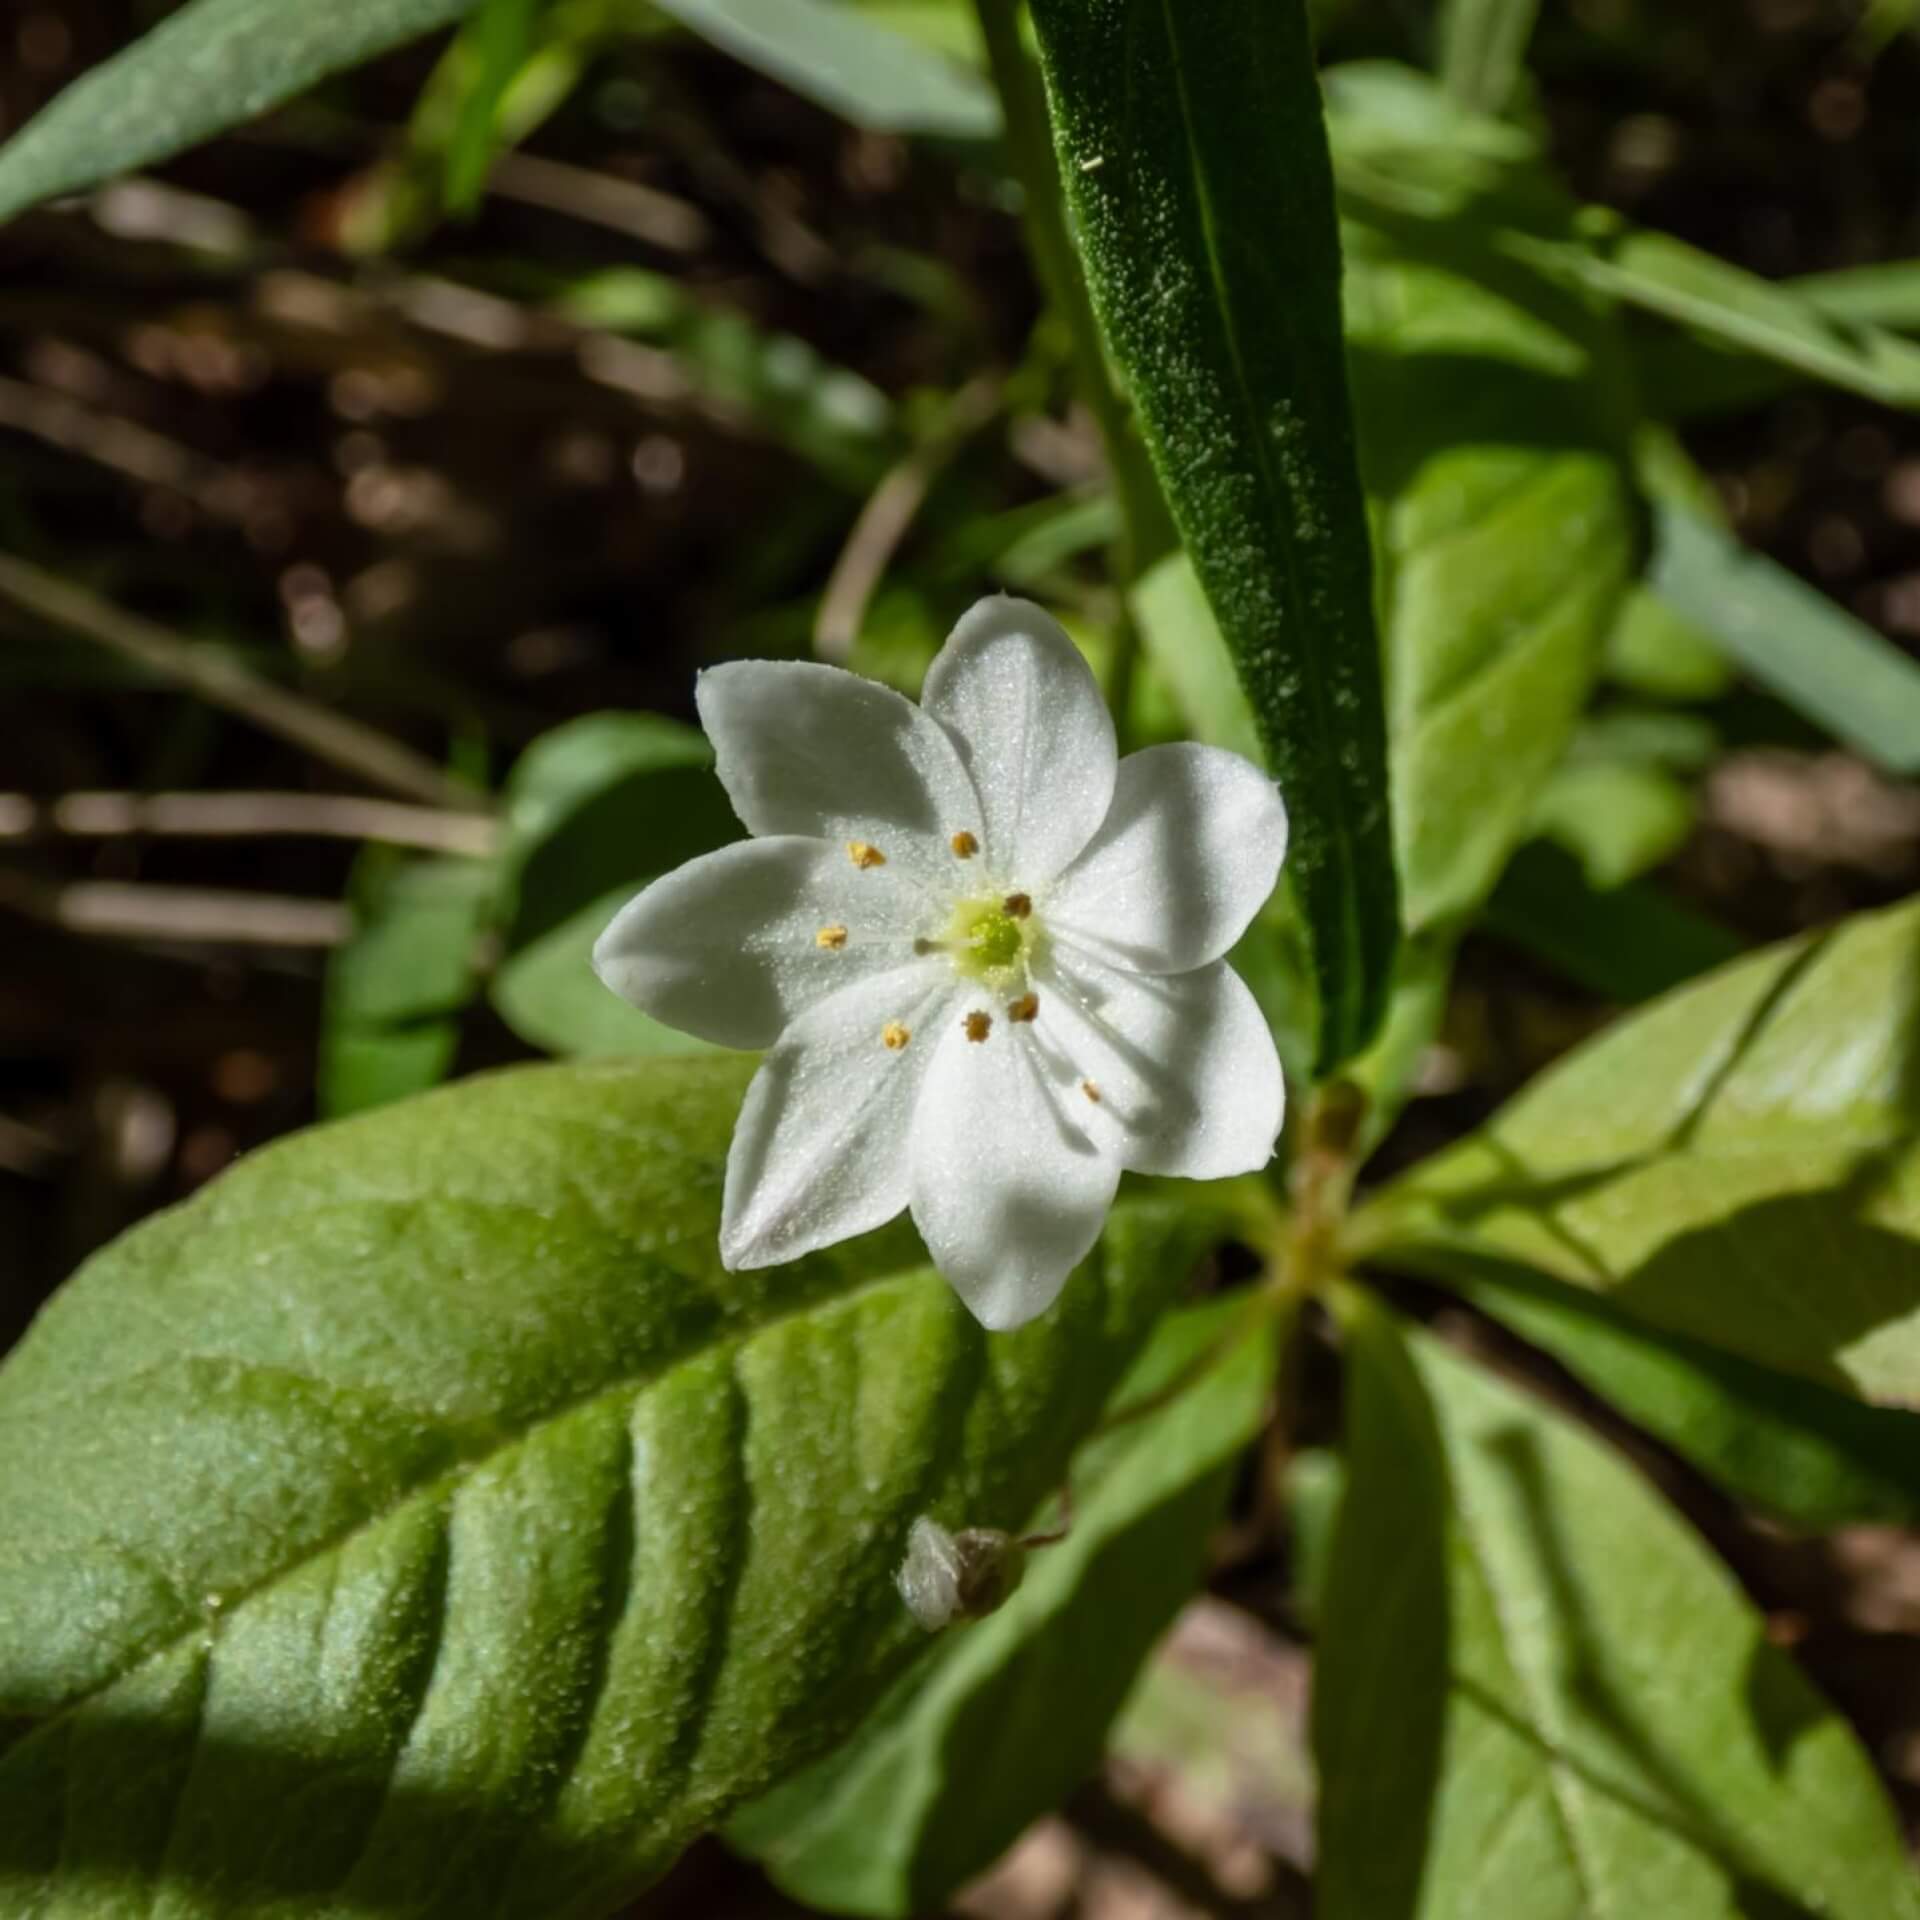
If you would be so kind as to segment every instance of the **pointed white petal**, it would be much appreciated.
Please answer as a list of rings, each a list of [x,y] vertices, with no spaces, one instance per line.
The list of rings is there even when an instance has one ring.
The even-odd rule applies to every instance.
[[[767,1055],[749,1088],[733,1135],[726,1173],[720,1239],[722,1261],[733,1269],[771,1266],[877,1227],[901,1212],[909,1197],[907,1142],[915,1100],[937,1050],[943,1006],[954,992],[951,971],[942,962],[918,961],[845,988],[801,1014]],[[894,1022],[911,1037],[894,1049],[883,1037]]]
[[[837,668],[812,663],[751,661],[725,664],[700,674],[695,702],[717,757],[717,771],[738,816],[755,835],[803,835],[876,848],[896,868],[946,881],[954,876],[950,838],[961,831],[980,835],[981,805],[953,741],[938,724],[893,690]]]
[[[1267,776],[1241,756],[1219,748],[1187,743],[1148,748],[1121,761],[1111,808],[1093,841],[1055,884],[1047,899],[1048,927],[1098,949],[1127,968],[1154,973],[1182,972],[1215,960],[1232,946],[1273,891],[1287,847],[1287,818],[1277,789]]]
[[[890,867],[857,868],[837,843],[784,836],[742,842],[696,859],[651,884],[617,914],[595,944],[592,964],[605,985],[658,1020],[721,1045],[748,1048],[770,1046],[799,1011],[867,975],[900,966],[912,959],[912,941],[928,929],[925,895]]]
[[[1055,1083],[1082,1101],[1081,1120],[1130,1169],[1153,1174],[1212,1179],[1255,1171],[1268,1164],[1284,1113],[1284,1082],[1274,1041],[1251,992],[1224,961],[1174,976],[1134,974],[1064,947],[1056,949],[1038,989],[1039,1013],[1031,1028]]]
[[[1113,725],[1092,673],[1058,622],[1031,602],[1000,596],[982,600],[963,616],[927,674],[921,706],[952,732],[971,771],[985,811],[984,845],[994,875],[1007,884],[1035,890],[1066,866],[1095,833],[1107,811],[1115,777],[1116,753]]]
[[[921,1093],[910,1142],[912,1214],[936,1265],[982,1325],[1001,1331],[1030,1321],[1053,1303],[1072,1268],[1091,1250],[1114,1197],[1120,1166],[1112,1151],[1103,1151],[1043,1071],[1026,1026],[999,1018],[983,1043],[966,1038],[964,1014],[978,996],[961,994]]]

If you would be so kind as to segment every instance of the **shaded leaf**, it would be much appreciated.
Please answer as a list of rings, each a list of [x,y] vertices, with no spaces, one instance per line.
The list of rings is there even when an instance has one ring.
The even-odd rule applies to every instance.
[[[0,149],[0,222],[39,201],[154,164],[285,101],[327,76],[450,23],[468,10],[474,0],[356,0],[350,5],[287,6],[284,0],[191,0],[155,28],[71,84]]]
[[[419,860],[375,846],[357,861],[348,896],[354,915],[353,937],[330,958],[318,1073],[320,1110],[328,1116],[345,1115],[438,1085],[452,1066],[459,1038],[459,1015],[479,990],[475,950],[498,883],[492,863],[470,860]]]
[[[1436,33],[1439,77],[1446,89],[1468,109],[1498,115],[1508,107],[1523,73],[1526,50],[1539,9],[1539,0],[1447,0],[1440,10]]]
[[[1237,0],[1200,11],[1135,0],[1090,9],[1074,0],[1041,0],[1034,6],[1060,166],[1095,307],[1148,442],[1163,490],[1246,690],[1271,769],[1285,791],[1294,832],[1288,867],[1319,982],[1323,1066],[1359,1051],[1383,1015],[1397,934],[1378,647],[1373,623],[1369,550],[1355,459],[1340,316],[1340,262],[1325,132],[1303,0]]]
[[[1272,1375],[1271,1321],[1247,1328],[1248,1301],[1230,1297],[1166,1320],[1113,1401],[1116,1414],[1165,1389],[1238,1328],[1238,1341],[1166,1407],[1097,1439],[1073,1468],[1074,1512],[1067,1540],[1032,1554],[1023,1584],[1001,1610],[975,1626],[950,1630],[930,1658],[911,1671],[846,1745],[735,1820],[729,1837],[762,1860],[777,1884],[803,1902],[835,1912],[901,1916],[940,1911],[953,1893],[1098,1767],[1104,1737],[1146,1654],[1198,1582],[1207,1535],[1221,1516],[1230,1464],[1258,1428]]]
[[[1415,1911],[1426,1920],[1523,1912],[1532,1920],[1604,1920],[1650,1913],[1700,1920],[1891,1920],[1920,1913],[1920,1893],[1877,1777],[1849,1727],[1767,1637],[1763,1621],[1730,1574],[1637,1474],[1601,1443],[1542,1404],[1416,1335],[1413,1352],[1438,1422],[1450,1485],[1448,1708],[1442,1771],[1418,1906],[1368,1909],[1369,1920]]]
[[[899,1226],[781,1270],[727,1274],[715,1248],[724,1149],[746,1073],[736,1062],[528,1068],[480,1079],[271,1147],[97,1256],[50,1306],[0,1373],[0,1904],[187,1913],[293,1900],[306,1915],[561,1919],[604,1915],[735,1803],[810,1759],[856,1723],[922,1643],[891,1582],[912,1520],[1016,1525],[1057,1480],[1206,1231],[1169,1204],[1131,1203],[1049,1316],[1013,1336],[984,1335]]]
[[[1730,1491],[1784,1522],[1817,1531],[1857,1522],[1920,1526],[1920,1415],[1876,1408],[1684,1338],[1656,1332],[1595,1298],[1518,1275],[1469,1283],[1464,1290],[1480,1309],[1553,1356],[1588,1387]]]
[[[1621,1311],[1757,1363],[1875,1400],[1920,1403],[1920,904],[1908,903],[1750,956],[1663,999],[1570,1055],[1508,1105],[1480,1132],[1400,1179],[1355,1218],[1353,1251],[1443,1278],[1457,1264],[1496,1260],[1602,1293]]]
[[[1586,880],[1577,861],[1558,847],[1538,843],[1521,849],[1488,902],[1483,921],[1486,930],[1542,959],[1570,980],[1623,1005],[1650,999],[1739,957],[1742,941],[1729,929],[1646,884],[1631,882],[1601,894]]]
[[[1347,1358],[1343,1488],[1331,1546],[1315,1599],[1319,1626],[1311,1726],[1319,1792],[1316,1912],[1324,1920],[1394,1920],[1415,1910],[1441,1756],[1450,1637],[1447,1553],[1448,1480],[1431,1407],[1392,1322],[1368,1296],[1349,1290],[1337,1302]]]
[[[507,781],[506,882],[512,902],[503,956],[490,986],[494,1007],[515,1031],[532,1044],[563,1054],[696,1053],[711,1049],[629,1006],[601,984],[589,965],[593,943],[618,908],[652,878],[742,835],[713,770],[711,749],[700,731],[653,714],[598,713],[553,729],[524,753]]]
[[[1590,886],[1605,894],[1662,864],[1687,841],[1697,812],[1691,788],[1660,766],[1622,758],[1608,758],[1561,766],[1549,778],[1534,806],[1533,828],[1576,858]]]

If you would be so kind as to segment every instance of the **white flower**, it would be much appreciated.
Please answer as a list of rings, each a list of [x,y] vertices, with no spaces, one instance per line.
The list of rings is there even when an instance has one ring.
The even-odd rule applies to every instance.
[[[769,1266],[880,1226],[908,1207],[936,1265],[984,1325],[1007,1329],[1044,1312],[1097,1237],[1123,1169],[1204,1179],[1252,1171],[1270,1159],[1283,1111],[1283,1082],[1274,1043],[1250,992],[1221,958],[1270,895],[1286,848],[1286,815],[1272,782],[1236,754],[1188,743],[1117,757],[1112,724],[1089,669],[1056,621],[1029,602],[993,597],[965,614],[928,673],[921,705],[846,671],[808,663],[740,662],[702,673],[696,701],[733,808],[755,837],[689,862],[630,901],[599,939],[593,962],[605,984],[659,1020],[726,1046],[769,1049],[742,1105],[727,1166],[719,1249],[729,1268]]]

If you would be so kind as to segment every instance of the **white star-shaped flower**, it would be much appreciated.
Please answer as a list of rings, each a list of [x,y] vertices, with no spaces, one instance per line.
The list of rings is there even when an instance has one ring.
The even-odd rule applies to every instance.
[[[849,672],[813,663],[740,662],[702,673],[696,700],[728,796],[753,838],[694,860],[649,886],[620,912],[598,942],[593,961],[604,983],[655,1018],[724,1046],[768,1049],[737,1119],[726,1175],[719,1250],[729,1268],[770,1266],[880,1226],[908,1207],[935,1263],[984,1325],[1008,1329],[1046,1310],[1097,1237],[1123,1169],[1207,1179],[1256,1170],[1270,1159],[1283,1113],[1283,1078],[1272,1037],[1249,991],[1222,958],[1272,892],[1287,844],[1286,814],[1271,780],[1239,755],[1193,743],[1153,747],[1119,760],[1111,720],[1088,667],[1057,622],[1030,602],[993,597],[965,614],[928,672],[921,705]]]

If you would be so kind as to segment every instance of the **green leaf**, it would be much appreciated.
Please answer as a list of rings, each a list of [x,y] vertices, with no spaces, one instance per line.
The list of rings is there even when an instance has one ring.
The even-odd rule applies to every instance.
[[[1608,635],[1605,654],[1605,675],[1616,684],[1649,698],[1673,702],[1711,701],[1728,692],[1735,676],[1724,655],[1698,626],[1686,619],[1641,582],[1632,586]]]
[[[8,1911],[259,1911],[280,1902],[323,1920],[405,1912],[422,1920],[599,1920],[731,1808],[827,1748],[860,1720],[923,1642],[892,1584],[912,1520],[1014,1526],[1053,1485],[1205,1237],[1171,1202],[1124,1206],[1054,1312],[1014,1335],[986,1336],[933,1272],[904,1224],[779,1270],[725,1273],[715,1250],[724,1155],[746,1071],[732,1060],[521,1069],[477,1079],[271,1147],[95,1257],[0,1370],[0,1900]]]
[[[385,1103],[439,1084],[451,1067],[459,1039],[459,1015],[479,990],[475,951],[498,881],[491,863],[471,860],[409,858],[392,849],[372,847],[357,861],[349,893],[355,920],[353,936],[330,960],[319,1069],[320,1108],[333,1117]]]
[[[1652,1331],[1591,1296],[1514,1276],[1468,1284],[1463,1290],[1483,1311],[1550,1354],[1597,1394],[1742,1499],[1786,1523],[1817,1532],[1863,1521],[1912,1528],[1920,1524],[1920,1418],[1909,1412],[1870,1407],[1802,1380],[1758,1367],[1696,1342]]]
[[[775,7],[758,0],[657,0],[662,9],[714,45],[856,125],[878,132],[917,132],[966,139],[990,139],[1000,128],[999,106],[991,87],[975,72],[843,4],[827,0],[783,0]]]
[[[1656,1003],[1567,1057],[1466,1141],[1416,1168],[1356,1216],[1351,1252],[1438,1276],[1495,1260],[1601,1293],[1621,1312],[1760,1364],[1875,1400],[1920,1403],[1920,903],[1911,903],[1755,954]]]
[[[1920,346],[1888,331],[1837,315],[1788,285],[1770,282],[1663,233],[1627,228],[1615,216],[1594,211],[1585,241],[1560,244],[1508,236],[1507,251],[1554,276],[1688,327],[1702,337],[1896,409],[1920,408]]]
[[[1695,822],[1696,808],[1691,788],[1660,766],[1623,759],[1606,759],[1560,766],[1550,777],[1534,806],[1533,828],[1577,858],[1590,885],[1605,894],[1663,863],[1687,841]]]
[[[712,751],[698,730],[653,714],[597,713],[556,728],[523,753],[507,782],[506,876],[514,902],[503,957],[491,985],[492,1004],[517,1034],[532,1044],[563,1054],[706,1052],[706,1045],[642,1015],[604,987],[590,969],[591,947],[615,912],[651,878],[739,837],[741,830],[712,771]]]
[[[1484,900],[1530,825],[1539,792],[1570,740],[1626,589],[1635,541],[1625,435],[1624,363],[1617,327],[1579,300],[1490,269],[1477,218],[1411,224],[1353,210],[1348,223],[1348,326],[1365,477],[1375,513],[1386,637],[1395,835],[1405,924],[1411,932],[1462,924]]]
[[[288,6],[284,0],[191,0],[152,30],[69,86],[0,149],[0,222],[37,203],[155,163],[269,110],[327,76],[450,23],[466,12],[474,0],[356,0],[350,5]]]
[[[499,964],[490,988],[494,1008],[520,1038],[555,1055],[593,1057],[628,1054],[697,1054],[717,1051],[710,1043],[665,1025],[643,1013],[607,988],[591,969],[592,948],[613,917],[640,888],[623,883],[528,942]]]
[[[1437,25],[1438,69],[1443,86],[1466,108],[1489,115],[1505,112],[1523,75],[1525,56],[1539,9],[1539,0],[1445,0]]]
[[[1209,744],[1223,746],[1261,765],[1265,761],[1259,734],[1246,694],[1191,563],[1184,552],[1175,552],[1154,565],[1135,585],[1129,601],[1148,660],[1163,677],[1193,737]]]
[[[467,67],[444,156],[443,194],[446,207],[458,212],[470,211],[480,200],[497,153],[502,104],[513,81],[533,50],[535,26],[542,0],[479,0],[474,20],[462,38]]]
[[[1345,1475],[1331,1548],[1315,1599],[1319,1625],[1311,1726],[1320,1791],[1315,1912],[1324,1920],[1396,1920],[1415,1911],[1441,1754],[1450,1637],[1446,1528],[1448,1485],[1432,1409],[1391,1321],[1369,1297],[1349,1289],[1336,1300],[1346,1348]]]
[[[1448,1483],[1448,1698],[1440,1789],[1429,1810],[1413,1803],[1378,1808],[1383,1837],[1426,1815],[1429,1826],[1417,1905],[1322,1908],[1329,1918],[1472,1920],[1508,1912],[1539,1920],[1606,1920],[1647,1913],[1697,1920],[1896,1920],[1920,1913],[1920,1893],[1879,1780],[1849,1727],[1767,1637],[1764,1622],[1731,1575],[1632,1469],[1596,1439],[1524,1392],[1497,1382],[1421,1335],[1412,1349],[1438,1428]],[[1361,1769],[1396,1766],[1394,1728],[1384,1713],[1346,1762]]]
[[[1239,672],[1294,827],[1288,869],[1309,936],[1322,1007],[1321,1064],[1332,1065],[1362,1048],[1384,1013],[1397,935],[1379,653],[1372,615],[1371,564],[1355,458],[1339,307],[1340,267],[1325,130],[1303,0],[1231,0],[1203,10],[1138,0],[1094,8],[1075,0],[1037,0],[1032,10],[1041,45],[1060,166],[1096,311],[1148,441],[1167,501]]]
[[[1539,843],[1522,848],[1488,902],[1483,924],[1486,930],[1542,959],[1572,981],[1623,1005],[1648,1000],[1738,957],[1743,944],[1732,931],[1648,885],[1630,882],[1601,894],[1588,882],[1577,861],[1559,847]]]
[[[1814,588],[1698,516],[1665,504],[1657,510],[1657,538],[1650,584],[1668,606],[1711,638],[1754,677],[1793,707],[1884,768],[1896,774],[1920,773],[1920,665]]]
[[[1168,1388],[1223,1340],[1241,1337],[1167,1406],[1101,1437],[1074,1466],[1074,1515],[1066,1541],[1032,1554],[1023,1583],[1008,1603],[983,1623],[948,1633],[929,1659],[910,1671],[850,1742],[735,1820],[729,1838],[762,1860],[778,1886],[806,1904],[833,1912],[904,1917],[943,1910],[952,1894],[1098,1767],[1105,1736],[1149,1650],[1198,1583],[1207,1536],[1221,1515],[1232,1461],[1257,1431],[1272,1378],[1271,1320],[1247,1326],[1248,1301],[1231,1297],[1169,1318],[1115,1397],[1115,1415]]]

